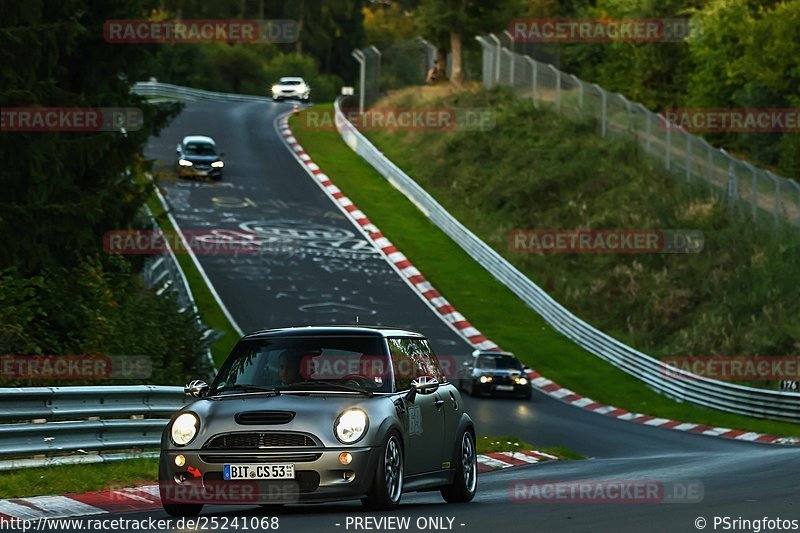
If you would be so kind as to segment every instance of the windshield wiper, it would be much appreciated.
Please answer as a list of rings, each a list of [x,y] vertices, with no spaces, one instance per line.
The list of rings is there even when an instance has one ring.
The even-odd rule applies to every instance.
[[[342,390],[362,394],[372,398],[373,394],[372,391],[357,387],[342,384],[314,381],[304,381],[302,382],[294,383],[290,385],[282,387],[278,390],[296,390],[306,388],[310,386],[313,387],[321,387],[332,388],[338,390]]]
[[[231,391],[254,392],[266,392],[271,393],[275,395],[279,395],[280,391],[274,388],[270,387],[261,387],[253,385],[243,384],[233,384],[224,386],[215,390],[215,394],[216,393]]]

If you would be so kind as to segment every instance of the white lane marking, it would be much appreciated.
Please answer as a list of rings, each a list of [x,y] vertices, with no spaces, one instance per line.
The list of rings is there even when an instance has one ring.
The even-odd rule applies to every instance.
[[[443,297],[439,296],[441,297],[430,298],[430,300],[431,304],[435,306],[434,307],[438,308],[450,305],[448,301]],[[471,336],[465,332],[464,332],[467,336]],[[473,330],[476,328],[472,328]]]
[[[613,411],[617,409],[616,407],[610,406],[602,406],[598,408],[593,410],[594,412],[602,414],[606,414]]]
[[[681,431],[688,431],[698,426],[698,424],[688,423],[681,423],[673,428],[673,429]]]
[[[155,191],[160,201],[169,220],[178,234],[187,253],[191,259],[212,295],[227,319],[238,335],[243,336],[243,331],[239,326],[217,292],[207,274],[203,268],[184,235],[177,221],[170,211],[165,199],[157,187],[155,187]]]
[[[570,390],[565,388],[562,388],[555,391],[550,392],[550,395],[560,399],[570,395],[574,394],[574,392]]]
[[[633,413],[629,412],[616,417],[622,420],[633,420],[641,417],[645,415],[643,415],[639,413]]]

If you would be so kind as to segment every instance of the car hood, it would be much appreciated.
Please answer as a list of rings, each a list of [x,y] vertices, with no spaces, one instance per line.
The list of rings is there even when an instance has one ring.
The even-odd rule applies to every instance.
[[[370,419],[370,429],[386,416],[387,405],[394,409],[392,402],[387,396],[374,396],[370,398],[361,395],[339,394],[283,394],[274,397],[266,394],[238,394],[199,400],[187,406],[184,410],[193,412],[199,416],[201,422],[198,436],[191,443],[190,448],[199,448],[209,439],[217,434],[233,432],[286,431],[310,433],[318,438],[325,447],[343,446],[335,437],[333,427],[338,416],[346,409],[356,407],[363,409]],[[289,423],[275,424],[242,424],[236,421],[236,414],[260,411],[287,411],[295,414]]]

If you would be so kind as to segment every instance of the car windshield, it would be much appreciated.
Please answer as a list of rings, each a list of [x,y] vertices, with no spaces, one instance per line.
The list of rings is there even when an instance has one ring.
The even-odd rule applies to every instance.
[[[199,155],[206,156],[215,155],[216,153],[215,149],[213,145],[208,143],[195,142],[185,143],[184,151],[186,155]]]
[[[513,357],[506,356],[480,355],[476,366],[481,369],[513,370],[522,370],[522,366],[519,360]]]
[[[299,85],[303,83],[303,81],[301,80],[281,80],[278,84],[285,85]]]
[[[224,364],[212,386],[211,394],[230,392],[282,390],[341,391],[349,389],[371,392],[392,392],[390,365],[381,336],[342,336],[338,337],[291,337],[242,340]]]

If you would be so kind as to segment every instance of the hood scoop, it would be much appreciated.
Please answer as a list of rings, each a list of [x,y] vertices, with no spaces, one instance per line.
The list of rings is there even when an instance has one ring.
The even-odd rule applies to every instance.
[[[237,423],[241,425],[277,425],[289,423],[295,417],[295,412],[289,411],[250,411],[236,414],[234,418]]]

